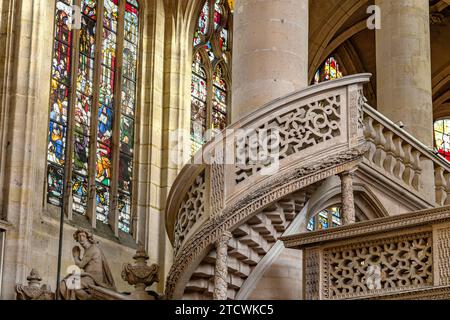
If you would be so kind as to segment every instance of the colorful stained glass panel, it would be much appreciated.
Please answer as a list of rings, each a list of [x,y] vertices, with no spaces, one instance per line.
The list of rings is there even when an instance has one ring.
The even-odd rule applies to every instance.
[[[49,133],[48,154],[47,159],[51,162],[62,166],[64,165],[65,153],[66,128],[63,126],[52,121],[50,121],[49,128]]]
[[[113,113],[111,109],[105,106],[101,105],[100,104],[98,111],[98,138],[100,142],[106,145],[111,145],[112,131],[113,117]]]
[[[98,220],[104,223],[108,223],[109,206],[110,196],[109,188],[99,185],[97,185],[96,192],[97,217],[97,221]]]
[[[55,39],[66,44],[70,45],[71,39],[71,30],[72,10],[71,6],[68,5],[63,2],[59,1],[56,4]]]
[[[125,232],[126,233],[130,233],[131,211],[131,198],[128,196],[120,193],[119,196],[118,208],[119,210],[119,229]]]
[[[83,55],[80,55],[78,69],[77,86],[77,90],[81,93],[87,96],[91,96],[93,92],[94,69],[94,60],[90,59]]]
[[[47,198],[48,202],[59,207],[62,203],[63,185],[63,169],[49,164],[47,171]]]
[[[88,193],[88,185],[87,178],[82,176],[77,175],[73,175],[73,186],[72,190],[73,198],[73,210],[78,213],[83,215],[86,214],[87,207]]]
[[[125,155],[121,154],[119,164],[119,189],[126,193],[130,194],[132,190],[132,174],[133,166],[132,159],[129,157]]]
[[[104,30],[103,35],[102,56],[102,64],[112,70],[115,70],[116,64],[116,44],[117,40],[116,35],[112,32],[105,29]]]
[[[117,32],[118,14],[118,0],[104,0],[104,12],[103,23],[105,27],[114,32]]]
[[[98,144],[97,153],[96,176],[96,181],[101,183],[106,186],[110,186],[111,180],[111,149],[107,146]]]
[[[89,138],[79,133],[75,132],[74,137],[74,151],[73,166],[73,170],[78,173],[83,175],[87,175],[88,171],[89,148]]]
[[[82,0],[82,13],[88,17],[94,20],[96,19],[97,5],[97,0]]]
[[[122,115],[121,119],[120,120],[120,151],[125,153],[129,155],[132,155],[133,151],[134,141],[133,137],[134,135],[134,121],[126,116]]]
[[[51,96],[50,119],[58,123],[65,125],[67,124],[67,118],[68,98],[69,92],[68,88],[64,85],[57,82],[56,80],[52,79],[51,86]]]
[[[80,94],[77,97],[77,102],[76,102],[74,114],[75,118],[75,127],[77,131],[85,135],[89,135],[90,118],[91,98]]]
[[[54,53],[52,68],[52,78],[66,85],[69,85],[70,69],[70,50],[68,46],[55,40]]]

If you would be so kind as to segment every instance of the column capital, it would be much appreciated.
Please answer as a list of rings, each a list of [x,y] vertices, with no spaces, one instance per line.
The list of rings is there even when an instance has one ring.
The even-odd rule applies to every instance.
[[[225,232],[223,232],[216,241],[216,247],[218,247],[228,245],[228,243],[231,239],[233,237],[231,232],[227,231]]]
[[[357,166],[354,167],[348,170],[346,170],[338,174],[341,178],[347,176],[355,177],[354,176],[358,168]]]

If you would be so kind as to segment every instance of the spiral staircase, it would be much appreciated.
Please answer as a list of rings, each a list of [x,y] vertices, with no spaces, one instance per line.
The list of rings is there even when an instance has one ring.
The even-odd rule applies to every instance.
[[[315,85],[276,100],[262,107],[252,114],[232,125],[221,135],[217,136],[194,156],[192,163],[184,166],[174,183],[168,198],[166,212],[166,228],[174,249],[173,264],[166,281],[166,296],[172,299],[212,299],[214,290],[214,275],[217,256],[214,244],[224,232],[231,232],[232,237],[228,244],[228,299],[242,298],[241,291],[249,285],[248,281],[266,260],[291,224],[295,221],[316,190],[326,179],[350,170],[359,170],[370,176],[376,176],[416,201],[418,208],[430,208],[444,204],[450,197],[450,168],[446,162],[411,136],[366,104],[362,88],[370,79],[371,74],[360,74]],[[261,146],[252,142],[255,134],[263,132],[277,133],[278,138],[271,148],[277,148],[265,161],[252,161],[251,154],[261,154]],[[231,164],[223,164],[220,156],[229,154],[230,150],[234,150],[237,161]],[[246,134],[235,137],[239,129],[245,129]]]

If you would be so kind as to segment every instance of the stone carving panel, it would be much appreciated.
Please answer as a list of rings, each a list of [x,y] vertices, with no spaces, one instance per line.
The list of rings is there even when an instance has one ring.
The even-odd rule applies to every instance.
[[[450,228],[446,228],[444,229],[439,229],[435,232],[437,232],[437,251],[439,259],[438,262],[439,284],[442,285],[450,285]]]
[[[342,110],[341,99],[341,95],[332,95],[330,97],[304,105],[299,105],[284,114],[273,118],[258,127],[255,131],[251,130],[247,133],[237,137],[236,152],[236,162],[235,183],[239,184],[262,170],[270,165],[308,148],[330,140],[341,135],[340,123]]]
[[[432,233],[428,232],[387,239],[377,240],[329,249],[325,250],[324,259],[324,273],[323,294],[326,299],[339,299],[398,291],[433,285],[432,250]],[[374,278],[378,273],[380,278]]]
[[[320,272],[319,268],[320,258],[318,250],[309,250],[305,252],[305,266],[304,273],[305,281],[304,279],[305,287],[305,300],[319,300],[319,284],[320,278],[319,276]]]
[[[179,209],[175,225],[175,240],[174,244],[175,252],[178,253],[187,235],[195,223],[204,215],[205,191],[205,176],[204,172],[202,174],[198,175],[195,181],[189,189]]]

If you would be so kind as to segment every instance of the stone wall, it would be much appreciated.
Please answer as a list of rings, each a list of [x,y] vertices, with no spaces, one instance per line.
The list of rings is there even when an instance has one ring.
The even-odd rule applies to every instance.
[[[262,278],[257,282],[253,291],[249,296],[249,300],[297,300],[302,299],[302,290],[301,286],[302,280],[301,259],[302,255],[301,251],[289,249],[283,249],[280,255],[266,272]]]

